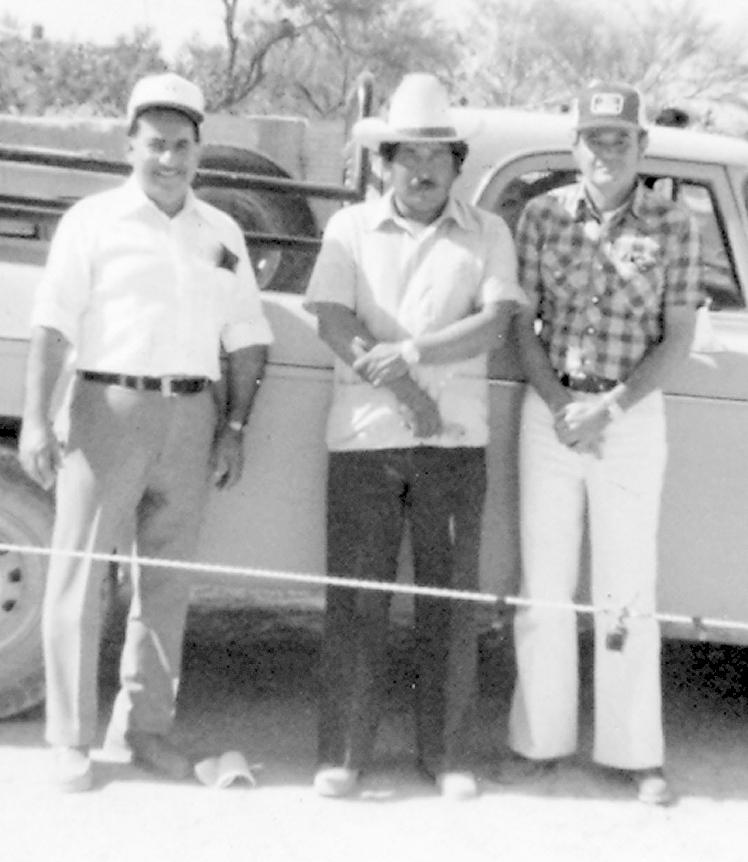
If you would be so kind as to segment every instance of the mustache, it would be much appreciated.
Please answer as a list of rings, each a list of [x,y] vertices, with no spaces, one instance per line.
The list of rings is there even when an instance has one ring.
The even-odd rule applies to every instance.
[[[436,187],[436,183],[432,179],[428,178],[416,178],[411,181],[410,185],[413,189],[417,190],[426,189],[431,189]]]

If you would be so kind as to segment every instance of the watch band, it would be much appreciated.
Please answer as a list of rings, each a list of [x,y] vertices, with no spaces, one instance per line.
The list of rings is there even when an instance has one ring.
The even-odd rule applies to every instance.
[[[616,421],[622,417],[625,412],[615,399],[610,399],[606,404],[607,413],[610,420],[612,422]]]

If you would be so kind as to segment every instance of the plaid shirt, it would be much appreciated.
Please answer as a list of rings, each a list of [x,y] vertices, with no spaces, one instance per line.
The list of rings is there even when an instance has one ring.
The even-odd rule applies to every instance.
[[[590,203],[579,183],[530,200],[521,217],[516,236],[520,283],[535,306],[541,325],[539,336],[557,373],[575,376],[593,375],[624,381],[652,345],[663,338],[663,313],[665,306],[697,307],[704,302],[700,286],[700,246],[697,225],[683,208],[639,184],[627,203],[606,224]]]

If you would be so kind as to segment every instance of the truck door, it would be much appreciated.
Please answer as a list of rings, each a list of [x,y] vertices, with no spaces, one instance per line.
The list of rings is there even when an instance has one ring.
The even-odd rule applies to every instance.
[[[703,250],[702,279],[708,303],[699,313],[699,324],[689,360],[665,388],[668,418],[669,459],[663,503],[660,539],[660,611],[693,616],[748,620],[748,592],[745,588],[745,562],[748,557],[748,531],[744,526],[748,503],[748,313],[745,306],[748,281],[748,251],[745,194],[724,166],[651,158],[644,161],[642,174],[647,184],[690,210],[700,226]],[[529,198],[574,180],[574,169],[570,154],[558,152],[522,156],[501,167],[483,189],[479,204],[503,216],[513,229],[522,206]],[[522,376],[512,355],[496,356],[492,372],[493,411],[504,429],[498,435],[499,458],[514,454],[514,445],[506,434],[516,434],[518,403],[515,381]],[[705,636],[713,640],[743,640],[736,631],[710,630]],[[693,637],[699,633],[692,627],[665,629],[678,636]],[[515,509],[504,491],[497,501],[502,513]],[[501,480],[506,480],[506,466],[500,466]]]

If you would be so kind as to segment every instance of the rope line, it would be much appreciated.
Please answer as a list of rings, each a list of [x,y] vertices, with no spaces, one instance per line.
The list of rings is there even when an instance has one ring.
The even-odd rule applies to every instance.
[[[624,607],[610,607],[567,601],[540,600],[517,596],[501,596],[497,594],[437,587],[374,581],[349,577],[337,577],[315,573],[287,571],[263,568],[146,557],[135,555],[57,549],[0,542],[0,552],[38,555],[50,557],[58,556],[121,564],[153,567],[276,581],[318,586],[332,586],[480,603],[485,604],[565,610],[586,614],[610,614],[623,621],[631,619],[653,619],[662,622],[691,626],[701,633],[708,629],[727,629],[748,632],[748,622],[661,612],[636,612]]]

